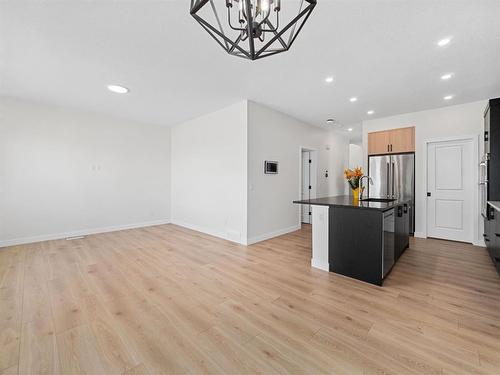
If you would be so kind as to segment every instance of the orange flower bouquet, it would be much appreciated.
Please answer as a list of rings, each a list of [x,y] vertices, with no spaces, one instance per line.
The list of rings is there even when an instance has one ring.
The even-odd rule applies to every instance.
[[[347,180],[350,186],[353,190],[358,189],[359,187],[360,178],[363,176],[363,172],[361,167],[357,167],[353,170],[349,169],[345,169],[344,172],[345,177]]]

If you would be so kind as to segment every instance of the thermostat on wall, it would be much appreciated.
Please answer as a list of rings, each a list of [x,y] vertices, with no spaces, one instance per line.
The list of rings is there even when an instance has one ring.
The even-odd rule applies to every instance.
[[[264,170],[265,174],[278,174],[278,162],[276,161],[265,161],[265,163]]]

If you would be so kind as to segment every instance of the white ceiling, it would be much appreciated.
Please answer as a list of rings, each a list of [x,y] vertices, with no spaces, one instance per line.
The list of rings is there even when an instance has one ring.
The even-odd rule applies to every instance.
[[[189,15],[189,0],[83,1],[39,1],[5,0],[0,3],[0,94],[55,103],[159,124],[172,125],[247,98],[267,105],[315,125],[324,126],[327,118],[333,117],[346,128],[368,118],[366,110],[373,109],[378,117],[468,102],[500,95],[500,0],[319,0],[316,8],[289,52],[253,62],[227,55]],[[128,95],[111,94],[104,86],[109,83],[123,84],[132,90]],[[444,48],[436,46],[438,39],[452,36],[452,42]],[[451,81],[441,81],[439,77],[448,71],[455,74]],[[454,100],[444,102],[443,95],[454,94]],[[324,78],[334,76],[333,84],[326,84]],[[359,98],[354,104],[348,100],[353,95]]]

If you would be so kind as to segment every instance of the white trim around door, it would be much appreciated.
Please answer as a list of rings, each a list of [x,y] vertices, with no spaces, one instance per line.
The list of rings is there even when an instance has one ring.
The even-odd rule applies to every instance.
[[[301,146],[299,148],[299,183],[298,200],[301,200],[305,198],[302,193],[303,187],[303,153],[308,152],[310,156],[311,163],[309,173],[310,173],[309,177],[311,189],[308,195],[310,198],[308,199],[313,199],[317,197],[318,170],[318,150],[313,148]],[[303,222],[302,217],[302,211],[305,207],[309,207],[309,211],[312,213],[311,206],[306,206],[300,205],[299,210],[299,218],[298,222],[299,228]],[[312,220],[308,223],[312,225]]]
[[[478,174],[477,167],[479,158],[478,153],[478,135],[467,135],[467,136],[430,139],[424,141],[424,167],[425,173],[424,177],[425,181],[424,188],[423,197],[425,204],[425,212],[424,217],[425,227],[425,237],[430,236],[446,239],[470,242],[476,245],[481,245],[478,235],[481,222],[479,216],[478,183]],[[463,176],[467,179],[467,184],[471,184],[470,191],[465,192],[466,203],[469,207],[469,217],[464,218],[464,224],[470,232],[461,235],[457,232],[455,235],[452,230],[448,232],[446,230],[440,231],[433,230],[428,227],[432,225],[429,218],[429,210],[434,209],[427,195],[430,188],[429,173],[430,168],[434,168],[434,166],[429,166],[430,161],[428,155],[430,145],[448,146],[461,144],[470,145],[470,157],[471,159],[462,161],[467,164],[467,176]],[[449,148],[450,153],[455,149]],[[458,153],[458,148],[454,150]],[[453,209],[452,204],[449,209]]]

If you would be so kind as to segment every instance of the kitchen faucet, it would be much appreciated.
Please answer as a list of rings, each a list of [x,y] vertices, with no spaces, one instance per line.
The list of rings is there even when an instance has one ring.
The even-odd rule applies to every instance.
[[[367,178],[370,184],[373,185],[373,181],[371,177],[366,175],[364,175],[360,178],[359,183],[360,190],[359,199],[362,200],[363,196],[364,187],[362,185],[363,178]]]

